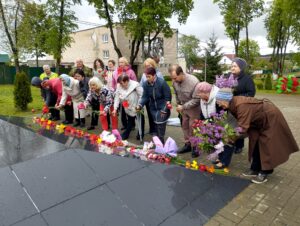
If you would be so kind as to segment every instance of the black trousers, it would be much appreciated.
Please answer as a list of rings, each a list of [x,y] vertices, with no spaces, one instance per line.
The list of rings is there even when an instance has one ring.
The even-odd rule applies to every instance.
[[[260,154],[258,142],[257,142],[255,146],[255,147],[252,157],[251,170],[258,172],[261,172],[267,174],[271,174],[273,171],[273,169],[269,170],[262,170],[260,156]]]
[[[125,130],[122,134],[122,136],[121,134],[123,140],[129,139],[128,138],[129,136],[132,130],[132,129],[135,125],[135,116],[133,117],[129,115],[127,115],[127,126]]]
[[[65,111],[65,120],[66,120],[71,123],[73,122],[74,118],[74,113],[73,106],[71,105],[65,105],[64,109]]]
[[[97,126],[98,124],[99,118],[99,114],[96,112],[94,111],[99,111],[100,107],[100,103],[98,101],[94,103],[94,101],[91,106],[92,106],[92,111],[93,111],[91,115],[91,126]]]
[[[234,146],[225,145],[224,147],[224,151],[219,154],[219,159],[223,165],[227,166],[226,167],[230,165],[231,160],[234,149]]]
[[[152,114],[151,115],[149,103],[148,103],[144,106],[146,106],[147,116],[148,116],[149,128],[149,133],[154,133],[154,134],[156,133],[156,129]],[[142,133],[142,137],[144,137],[145,131],[145,117],[142,113],[141,118],[141,123]],[[139,133],[138,134],[139,136]]]
[[[166,124],[167,124],[166,122],[164,123],[159,124],[155,123],[156,134],[164,145],[164,139],[166,128]]]

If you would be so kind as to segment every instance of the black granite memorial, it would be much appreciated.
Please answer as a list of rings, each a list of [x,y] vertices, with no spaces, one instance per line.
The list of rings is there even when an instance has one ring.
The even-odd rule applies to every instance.
[[[49,130],[40,134],[36,132],[20,118],[11,118],[1,117],[0,122],[0,225],[31,226],[68,226],[85,225],[90,226],[113,225],[179,225],[202,225],[206,222],[249,184],[247,180],[234,177],[203,173],[186,169],[179,166],[148,162],[136,159],[99,153],[92,151],[96,148],[87,142],[79,139],[54,134]]]

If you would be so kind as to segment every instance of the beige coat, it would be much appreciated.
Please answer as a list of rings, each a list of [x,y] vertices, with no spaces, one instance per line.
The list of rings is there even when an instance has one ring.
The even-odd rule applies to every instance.
[[[273,103],[266,99],[261,100],[251,97],[235,96],[230,103],[229,109],[236,118],[237,118],[238,124],[249,136],[249,146],[248,157],[250,162],[255,145],[258,141],[262,170],[268,170],[272,169],[288,160],[290,154],[300,150],[289,127],[282,113]]]
[[[176,100],[177,104],[183,105],[183,110],[188,110],[193,108],[197,108],[199,112],[199,110],[200,100],[195,91],[195,88],[199,81],[198,80],[195,76],[189,74],[185,74],[185,78],[181,83],[173,82],[173,86],[176,97]]]

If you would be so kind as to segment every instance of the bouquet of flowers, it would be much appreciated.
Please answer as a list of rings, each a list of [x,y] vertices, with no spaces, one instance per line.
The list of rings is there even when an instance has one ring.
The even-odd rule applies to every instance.
[[[236,78],[234,78],[233,74],[230,74],[229,78],[224,75],[216,76],[216,86],[220,88],[233,88],[237,86],[238,84],[238,82]]]
[[[198,121],[194,123],[194,128],[193,135],[190,139],[191,144],[196,147],[199,152],[203,152],[211,154],[217,150],[215,149],[222,149],[223,145],[219,145],[223,143],[224,145],[232,143],[242,130],[239,127],[235,128],[229,124],[227,119],[228,115],[226,111],[221,111],[220,114],[212,114],[210,119],[203,121]]]

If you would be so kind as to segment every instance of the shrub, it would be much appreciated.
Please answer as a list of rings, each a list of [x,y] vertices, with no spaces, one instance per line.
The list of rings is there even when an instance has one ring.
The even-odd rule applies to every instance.
[[[272,90],[272,81],[271,76],[269,73],[266,77],[265,82],[265,89],[268,90]]]
[[[164,78],[165,81],[171,81],[171,79],[169,75],[165,75]]]
[[[258,90],[262,90],[263,88],[263,83],[261,79],[254,79],[254,81],[255,85]]]
[[[13,95],[14,93],[14,99],[15,107],[22,110],[26,110],[27,108],[28,103],[32,102],[33,99],[32,98],[30,84],[28,77],[25,73],[26,72],[20,72],[16,74],[14,85],[14,90]]]

